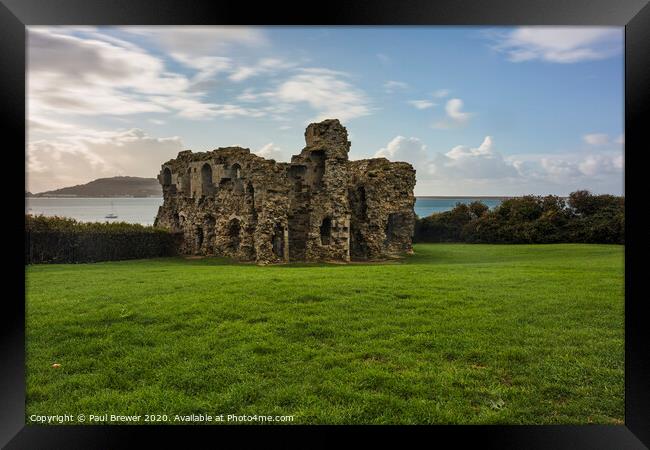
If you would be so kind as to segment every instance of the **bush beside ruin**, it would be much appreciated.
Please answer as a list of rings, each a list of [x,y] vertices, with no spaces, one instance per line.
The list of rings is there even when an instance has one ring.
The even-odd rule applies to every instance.
[[[588,243],[625,244],[625,232],[624,198],[610,195],[594,195],[587,191],[577,191],[570,194],[568,200],[555,196],[525,196],[506,200],[492,210],[480,202],[475,202],[469,205],[457,203],[453,210],[433,214],[429,217],[419,218],[416,223],[414,242],[455,242],[521,244],[530,243]]]
[[[44,263],[81,263],[172,256],[176,254],[179,241],[179,236],[166,230],[154,227],[122,222],[112,223],[86,223],[67,218],[26,215],[25,222],[25,264]]]

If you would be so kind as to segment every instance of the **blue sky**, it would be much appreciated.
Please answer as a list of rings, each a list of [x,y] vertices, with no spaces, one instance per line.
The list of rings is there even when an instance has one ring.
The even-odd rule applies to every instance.
[[[98,177],[120,175],[155,176],[161,164],[181,150],[207,151],[220,146],[241,145],[263,156],[286,162],[304,146],[303,130],[308,123],[326,118],[339,118],[348,129],[352,145],[350,159],[382,156],[411,162],[417,170],[416,195],[473,195],[566,194],[578,188],[621,195],[623,188],[623,28],[570,27],[162,27],[28,27],[28,108],[27,189],[34,192],[87,182]]]

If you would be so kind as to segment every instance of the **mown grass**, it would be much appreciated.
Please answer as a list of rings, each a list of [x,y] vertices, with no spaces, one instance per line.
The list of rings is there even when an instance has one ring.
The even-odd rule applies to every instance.
[[[232,263],[220,258],[192,259],[172,258],[77,265],[40,265],[27,267],[27,414],[235,414],[294,415],[294,423],[434,423],[511,424],[622,423],[624,411],[624,290],[623,246],[606,245],[502,245],[416,244],[414,255],[401,262],[380,264],[258,266]]]

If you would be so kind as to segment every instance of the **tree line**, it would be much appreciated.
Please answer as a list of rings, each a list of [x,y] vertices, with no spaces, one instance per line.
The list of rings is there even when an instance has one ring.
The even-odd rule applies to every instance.
[[[624,212],[624,197],[609,195],[594,195],[585,189],[571,193],[567,199],[553,195],[543,196],[530,195],[505,200],[498,206],[491,210],[479,200],[468,204],[457,203],[452,210],[433,214],[416,221],[414,241],[421,242],[513,243],[597,243],[624,244],[625,217]]]

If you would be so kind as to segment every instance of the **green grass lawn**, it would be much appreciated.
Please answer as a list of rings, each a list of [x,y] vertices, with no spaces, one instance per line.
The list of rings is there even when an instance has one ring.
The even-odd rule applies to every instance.
[[[624,247],[611,245],[502,245],[416,244],[414,255],[401,262],[380,264],[259,266],[233,263],[219,258],[191,259],[174,258],[73,265],[40,265],[27,267],[27,414],[158,414],[177,415],[202,414],[294,415],[294,423],[436,423],[509,424],[622,423],[624,416]]]

